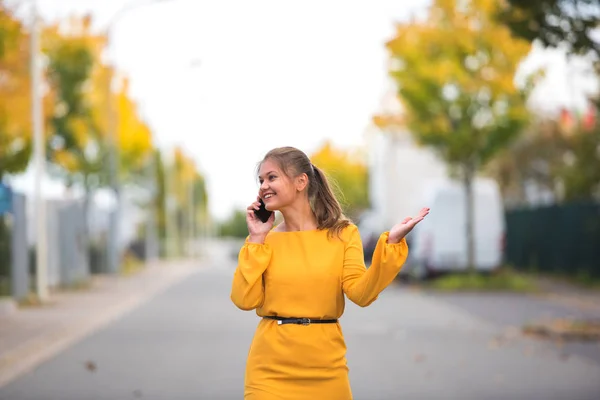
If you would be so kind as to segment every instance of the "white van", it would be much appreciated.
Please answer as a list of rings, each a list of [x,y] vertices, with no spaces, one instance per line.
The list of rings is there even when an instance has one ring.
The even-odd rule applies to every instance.
[[[400,275],[408,274],[420,278],[439,272],[462,271],[467,270],[467,256],[465,191],[461,182],[446,179],[427,182],[421,196],[423,206],[431,208],[430,214],[407,237],[409,244],[409,257]],[[504,211],[500,192],[497,184],[493,179],[477,178],[474,183],[474,222],[475,268],[480,271],[491,271],[500,266],[503,260],[505,228]],[[414,210],[412,214],[416,214],[419,210]]]

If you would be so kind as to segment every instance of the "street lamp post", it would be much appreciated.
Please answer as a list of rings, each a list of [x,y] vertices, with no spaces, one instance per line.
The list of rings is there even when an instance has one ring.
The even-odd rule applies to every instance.
[[[47,301],[48,296],[47,269],[47,239],[46,206],[42,191],[42,183],[45,173],[45,139],[43,129],[43,114],[41,92],[42,79],[39,52],[39,37],[40,25],[36,1],[32,0],[31,4],[32,10],[30,39],[31,87],[32,105],[31,112],[33,135],[34,161],[35,165],[34,190],[36,221],[36,293],[41,302]]]

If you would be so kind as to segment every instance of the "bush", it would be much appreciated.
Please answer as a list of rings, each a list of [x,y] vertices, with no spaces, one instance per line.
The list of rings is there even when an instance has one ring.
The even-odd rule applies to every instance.
[[[496,291],[525,292],[538,291],[535,281],[525,276],[512,271],[504,269],[491,274],[473,273],[455,273],[442,276],[430,282],[427,286],[433,289],[444,291]]]
[[[221,224],[220,229],[220,235],[224,237],[245,238],[248,234],[248,230],[246,220],[246,212],[242,211],[236,210],[228,220]]]

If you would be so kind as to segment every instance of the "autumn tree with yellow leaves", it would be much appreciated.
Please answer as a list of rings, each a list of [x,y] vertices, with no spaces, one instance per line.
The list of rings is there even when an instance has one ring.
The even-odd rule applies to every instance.
[[[199,171],[193,158],[184,151],[182,147],[176,146],[168,160],[162,161],[158,164],[159,188],[156,206],[159,213],[159,229],[163,239],[168,239],[167,250],[172,255],[184,255],[185,246],[183,242],[197,238],[200,234],[199,229],[208,223],[208,199],[205,178]],[[157,159],[162,160],[162,156],[157,153]]]
[[[47,81],[55,100],[50,109],[50,128],[47,133],[49,138],[48,157],[51,166],[50,171],[61,178],[67,187],[78,186],[84,190],[84,212],[87,217],[89,204],[96,190],[109,184],[111,174],[109,158],[113,149],[117,150],[119,162],[116,172],[122,181],[140,185],[148,182],[138,178],[147,173],[153,152],[152,133],[139,114],[136,104],[130,97],[128,80],[123,78],[117,81],[114,70],[102,61],[106,43],[106,36],[92,32],[91,18],[87,17],[73,17],[64,24],[47,27],[42,34],[43,49],[47,62]],[[113,92],[113,86],[118,86],[117,92]]]
[[[105,147],[102,133],[92,117],[91,104],[88,98],[92,75],[97,59],[99,37],[94,36],[90,31],[90,19],[83,20],[73,19],[65,32],[60,32],[58,26],[53,26],[43,31],[43,48],[48,60],[47,75],[50,88],[55,92],[56,100],[51,109],[48,158],[53,164],[52,172],[61,176],[68,187],[79,184],[84,188],[87,197],[95,187],[100,186],[100,175],[103,171]]]
[[[152,134],[146,123],[142,120],[135,103],[130,96],[128,78],[122,78],[117,82],[118,92],[113,94],[111,87],[116,80],[114,70],[102,62],[101,57],[106,45],[106,37],[91,32],[91,19],[85,18],[72,18],[66,29],[53,26],[45,31],[45,49],[48,59],[48,78],[51,87],[56,93],[56,100],[53,110],[49,157],[64,178],[67,185],[80,184],[88,191],[107,184],[107,159],[111,144],[116,141],[120,160],[119,172],[121,179],[132,181],[143,172],[151,158],[153,149]]]
[[[327,174],[337,193],[339,199],[342,204],[345,214],[353,219],[358,218],[361,212],[369,207],[368,186],[368,174],[367,167],[363,161],[360,154],[350,151],[345,151],[334,147],[332,143],[327,140],[311,157],[312,162]]]
[[[18,173],[26,169],[31,155],[31,96],[30,91],[28,38],[21,23],[6,6],[4,1],[0,0],[0,182],[5,174]]]
[[[472,184],[476,173],[492,159],[496,153],[514,140],[528,123],[529,115],[525,104],[529,85],[519,88],[515,83],[515,74],[520,61],[530,52],[530,43],[512,36],[507,27],[494,20],[500,0],[434,0],[424,20],[415,20],[397,25],[395,36],[387,44],[391,59],[390,75],[395,82],[404,114],[402,119],[417,141],[434,149],[452,168],[463,182],[466,193],[468,264],[471,269],[474,264],[474,250],[473,229],[474,225]]]
[[[135,182],[137,178],[145,174],[149,163],[152,161],[153,141],[152,133],[148,125],[142,119],[136,104],[131,98],[129,92],[129,79],[123,79],[121,83],[119,92],[116,96],[116,114],[114,117],[116,120],[119,155],[119,173],[122,180],[126,182]]]

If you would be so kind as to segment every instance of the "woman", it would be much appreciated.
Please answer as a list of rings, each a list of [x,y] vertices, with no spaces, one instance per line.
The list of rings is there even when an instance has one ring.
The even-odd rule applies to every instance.
[[[240,251],[232,285],[231,300],[241,310],[254,310],[261,317],[248,356],[245,379],[245,400],[321,399],[332,400],[352,400],[346,360],[346,346],[338,319],[344,312],[344,295],[361,307],[369,306],[384,288],[394,280],[406,259],[408,252],[405,235],[428,214],[429,209],[424,208],[417,217],[406,219],[380,235],[369,270],[365,268],[362,244],[357,227],[345,218],[323,172],[312,164],[306,154],[292,147],[272,149],[259,165],[258,175],[260,184],[259,198],[247,208],[247,222],[249,235]],[[264,224],[255,214],[262,198],[268,211],[280,211],[284,221],[274,228],[274,212]]]

